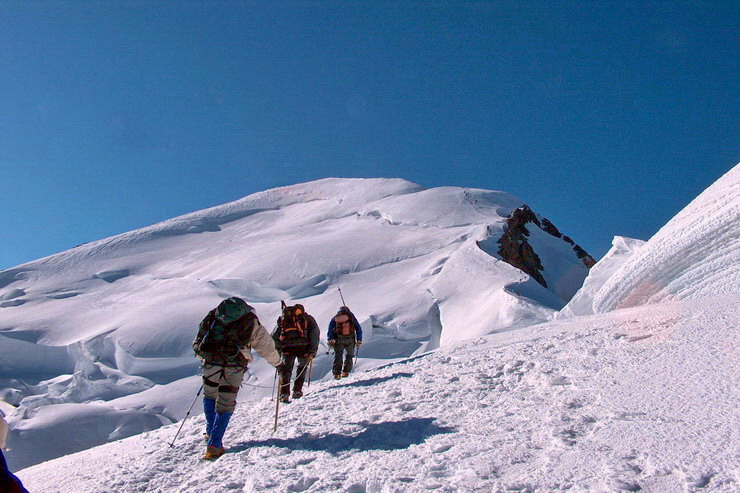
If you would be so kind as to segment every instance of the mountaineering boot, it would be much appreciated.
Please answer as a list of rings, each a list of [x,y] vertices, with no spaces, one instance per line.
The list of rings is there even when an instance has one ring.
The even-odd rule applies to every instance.
[[[343,377],[347,377],[349,376],[349,372],[343,372],[341,376]]]
[[[303,396],[303,392],[299,390],[294,390],[292,396],[293,399],[298,399],[302,397]]]
[[[207,449],[203,459],[208,460],[213,460],[217,459],[223,455],[226,451],[224,447],[216,448],[218,447],[207,446]]]
[[[341,379],[341,375],[339,374],[335,374],[334,377],[334,379],[338,380]]]
[[[211,435],[216,415],[215,406],[215,399],[205,398],[203,400],[203,407],[206,420],[206,430],[204,434],[205,441],[209,441]]]
[[[213,451],[223,450],[222,439],[233,412],[225,412],[223,413],[216,413],[216,415],[210,437],[208,441],[208,449],[213,449]],[[218,456],[223,455],[223,452]]]
[[[289,395],[287,394],[281,394],[280,397],[280,402],[285,403],[290,403]]]

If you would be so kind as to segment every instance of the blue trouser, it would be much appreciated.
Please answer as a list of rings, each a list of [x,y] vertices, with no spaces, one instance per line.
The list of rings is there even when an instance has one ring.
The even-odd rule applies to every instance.
[[[204,412],[206,420],[206,434],[209,438],[212,434],[212,431],[216,416],[216,412],[215,409],[216,403],[215,399],[204,397],[203,400],[203,404]]]
[[[231,418],[232,412],[217,413],[215,409],[216,407],[216,403],[214,399],[204,398],[203,403],[204,411],[206,418],[206,434],[209,436],[208,445],[219,448],[222,448],[222,440],[226,429]]]
[[[231,412],[226,412],[222,413],[215,413],[213,424],[211,430],[210,437],[208,441],[208,446],[219,448],[223,448],[222,440],[232,414]]]

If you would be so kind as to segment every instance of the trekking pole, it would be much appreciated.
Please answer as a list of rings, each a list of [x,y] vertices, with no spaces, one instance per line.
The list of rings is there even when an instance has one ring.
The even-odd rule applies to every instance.
[[[342,301],[342,306],[346,306],[346,304],[343,297],[340,286],[339,288],[338,286],[338,292],[339,290],[340,297]]]
[[[203,390],[203,385],[201,385],[201,386],[196,395],[196,396],[193,401],[175,436],[170,444],[171,449],[172,448],[176,439],[183,427],[192,410],[193,407],[199,396]]]
[[[277,380],[278,376],[278,371],[276,367],[276,369],[274,379],[273,381],[272,398],[275,398],[276,394],[275,393]]]
[[[360,346],[356,347],[355,355],[353,364],[353,368],[356,364],[357,358],[358,358],[360,347],[358,347]]]
[[[313,362],[314,358],[312,356],[310,359],[309,365],[309,369],[308,382],[307,386],[310,387],[312,376]]]
[[[274,426],[273,433],[275,433],[277,429],[278,423],[278,416],[280,400],[279,395],[278,398],[276,398],[276,406],[275,413]],[[278,394],[279,394],[280,388],[281,386],[282,388],[282,373],[279,377],[279,383]]]

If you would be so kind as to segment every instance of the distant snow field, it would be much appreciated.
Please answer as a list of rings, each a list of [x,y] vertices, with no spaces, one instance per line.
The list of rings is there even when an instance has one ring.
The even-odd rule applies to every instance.
[[[589,271],[573,244],[552,233],[548,220],[525,224],[520,242],[522,269],[542,268],[539,282],[498,254],[499,241],[523,201],[502,192],[445,187],[428,190],[400,179],[328,179],[260,192],[237,201],[96,242],[0,272],[0,407],[10,422],[8,461],[31,491],[556,491],[740,491],[737,341],[740,300],[740,164],[704,192],[647,242],[616,236],[612,250]],[[168,446],[201,385],[190,344],[204,314],[226,296],[241,296],[255,307],[265,327],[273,328],[281,300],[303,303],[322,326],[322,347],[314,366],[314,380],[304,398],[281,407],[279,431],[273,436],[272,367],[258,359],[250,368],[224,442],[230,451],[215,463],[202,462],[202,410],[199,399],[174,449]],[[325,344],[326,325],[341,303],[337,286],[362,323],[365,338],[353,376],[337,383],[330,376],[331,357]]]

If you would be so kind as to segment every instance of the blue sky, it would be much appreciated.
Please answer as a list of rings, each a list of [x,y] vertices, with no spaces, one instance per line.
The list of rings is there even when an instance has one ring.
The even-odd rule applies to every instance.
[[[428,187],[450,185],[501,190],[514,193],[598,258],[606,252],[614,234],[646,239],[740,159],[740,99],[737,32],[740,10],[735,2],[482,2],[161,2],[12,2],[0,1],[0,269],[189,212],[231,201],[260,190],[327,177],[402,177]]]

